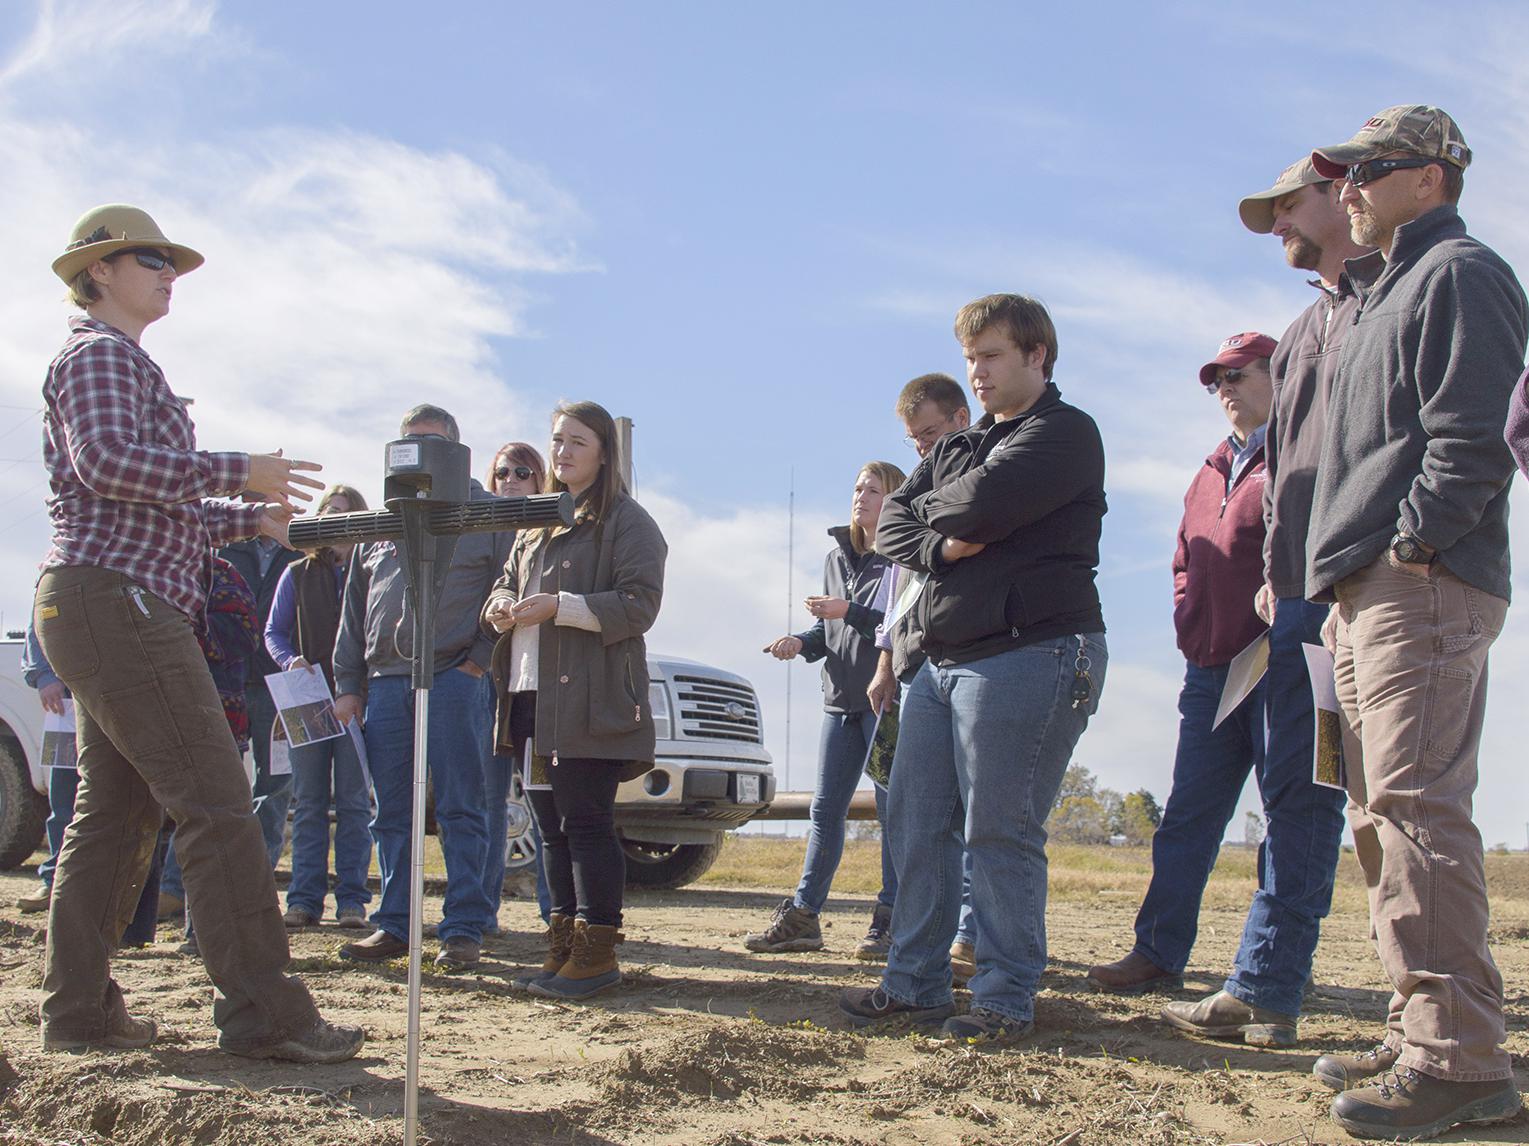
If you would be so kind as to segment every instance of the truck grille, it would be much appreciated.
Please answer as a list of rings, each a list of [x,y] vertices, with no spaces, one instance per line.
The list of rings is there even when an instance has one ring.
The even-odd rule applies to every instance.
[[[763,743],[758,701],[751,686],[728,681],[689,675],[674,675],[672,679],[679,717],[679,737],[754,743]]]

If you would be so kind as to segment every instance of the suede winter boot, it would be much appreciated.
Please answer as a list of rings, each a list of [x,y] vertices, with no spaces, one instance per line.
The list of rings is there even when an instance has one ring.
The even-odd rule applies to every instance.
[[[552,911],[549,917],[548,925],[545,935],[547,943],[547,952],[540,970],[513,978],[512,983],[518,989],[529,990],[532,983],[553,977],[568,960],[572,952],[574,917]]]
[[[527,985],[532,993],[546,997],[570,999],[587,998],[620,984],[621,978],[614,951],[615,945],[625,938],[615,926],[588,924],[584,919],[576,919],[573,924],[570,957],[552,976],[533,981]]]

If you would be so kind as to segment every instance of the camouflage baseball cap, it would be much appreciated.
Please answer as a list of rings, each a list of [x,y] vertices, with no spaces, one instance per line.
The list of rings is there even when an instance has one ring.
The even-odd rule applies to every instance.
[[[1239,204],[1239,213],[1242,221],[1247,228],[1255,233],[1266,234],[1272,232],[1274,221],[1273,201],[1304,186],[1331,181],[1328,177],[1319,173],[1309,157],[1300,160],[1283,171],[1270,189],[1243,198]]]
[[[1315,150],[1310,157],[1316,170],[1326,178],[1334,179],[1343,177],[1348,166],[1373,159],[1392,151],[1406,151],[1428,158],[1436,158],[1452,164],[1463,170],[1469,165],[1471,154],[1456,123],[1441,109],[1425,105],[1400,105],[1386,109],[1367,121],[1357,134],[1345,143]]]

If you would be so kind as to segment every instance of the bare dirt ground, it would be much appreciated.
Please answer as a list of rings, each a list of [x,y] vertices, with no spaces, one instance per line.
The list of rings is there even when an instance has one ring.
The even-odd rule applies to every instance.
[[[556,1005],[513,992],[510,976],[540,958],[539,923],[526,900],[506,901],[504,938],[490,941],[476,975],[425,975],[420,1139],[433,1143],[639,1143],[729,1146],[770,1143],[894,1144],[1337,1143],[1350,1138],[1327,1119],[1330,1096],[1308,1073],[1316,1055],[1329,1048],[1363,1049],[1378,1037],[1387,992],[1372,952],[1351,856],[1317,957],[1316,982],[1297,1049],[1271,1052],[1177,1036],[1156,1019],[1163,997],[1121,998],[1090,993],[1083,980],[1088,964],[1123,954],[1148,868],[1143,853],[1065,848],[1054,856],[1049,926],[1052,962],[1038,1000],[1038,1032],[1016,1049],[969,1048],[901,1033],[868,1037],[849,1032],[836,1013],[838,990],[875,981],[851,955],[869,914],[873,844],[860,842],[824,918],[827,951],[767,957],[743,949],[743,932],[761,927],[796,874],[801,841],[736,840],[702,887],[629,896],[624,989],[585,1005]],[[176,954],[168,930],[155,948],[120,954],[116,966],[132,1007],[159,1020],[162,1039],[147,1052],[43,1055],[36,1034],[44,916],[21,916],[9,905],[34,879],[26,870],[0,875],[0,1144],[126,1143],[388,1144],[402,1140],[406,971],[403,963],[365,969],[346,966],[332,954],[344,934],[327,925],[293,934],[294,959],[330,1018],[364,1025],[369,1041],[358,1059],[335,1067],[302,1068],[237,1060],[214,1050],[207,982],[199,963]],[[1529,1085],[1529,856],[1490,857],[1495,950],[1507,984],[1509,1039],[1519,1087]],[[1214,989],[1232,956],[1251,885],[1249,857],[1228,852],[1209,891],[1185,997]],[[1443,1141],[1529,1141],[1529,1116],[1512,1122]]]

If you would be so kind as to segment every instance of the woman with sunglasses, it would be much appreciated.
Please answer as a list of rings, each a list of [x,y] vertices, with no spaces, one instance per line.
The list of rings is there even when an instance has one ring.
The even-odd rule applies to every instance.
[[[828,530],[836,544],[826,557],[824,594],[805,599],[816,624],[801,634],[782,636],[764,649],[782,661],[801,655],[809,662],[823,660],[824,719],[818,780],[809,812],[810,824],[804,866],[797,890],[777,907],[767,930],[745,937],[746,948],[760,952],[819,951],[823,946],[819,917],[844,850],[846,814],[864,768],[876,723],[867,692],[880,655],[873,641],[887,606],[880,599],[886,561],[873,548],[883,498],[903,485],[905,474],[893,463],[872,461],[858,471],[852,495],[850,524]],[[890,941],[890,921],[897,880],[885,829],[882,833],[882,886],[867,935],[857,948],[857,957],[872,960],[885,957]],[[878,815],[884,825],[885,787],[875,784]]]
[[[489,852],[484,874],[484,887],[493,909],[489,933],[498,933],[498,912],[502,902],[507,861],[508,804],[517,760],[510,754],[494,752],[492,741],[486,757],[486,788]],[[497,451],[486,477],[486,488],[499,497],[527,496],[540,492],[545,480],[546,466],[542,456],[529,442],[513,441],[505,444]],[[534,874],[539,911],[545,923],[550,915],[550,894],[545,875],[540,836],[533,817],[529,826],[529,835],[535,846]],[[485,674],[483,679],[485,702],[489,713],[488,726],[492,728],[497,696],[491,674]]]
[[[360,929],[366,926],[365,905],[372,899],[366,881],[372,859],[371,792],[350,733],[289,748],[296,802],[292,821],[291,872],[284,923],[291,929],[317,925],[329,887],[330,805],[334,808],[334,861],[336,920],[341,929]],[[335,690],[332,660],[341,616],[341,600],[349,557],[356,543],[342,541],[326,545],[287,565],[278,580],[264,634],[266,649],[282,670],[322,671],[332,696]],[[333,485],[319,498],[316,515],[366,511],[368,507],[362,493],[348,485]]]
[[[545,846],[543,853],[552,896],[547,955],[540,973],[519,981],[535,993],[549,997],[584,998],[620,983],[614,947],[620,942],[626,861],[613,823],[617,786],[652,769],[655,750],[644,635],[659,614],[667,546],[657,524],[629,494],[622,474],[614,421],[605,409],[591,401],[561,404],[554,413],[548,492],[568,491],[575,497],[575,525],[523,530],[483,611],[483,622],[502,634],[493,654],[493,674],[499,697],[495,746],[518,756],[528,740],[532,746],[530,797]]]
[[[154,1022],[130,1016],[110,968],[110,955],[140,893],[164,812],[173,816],[187,895],[196,912],[204,961],[216,988],[213,1010],[220,1048],[234,1055],[333,1063],[353,1056],[365,1040],[362,1030],[324,1022],[302,981],[285,973],[291,958],[271,870],[240,755],[196,633],[205,611],[214,547],[263,533],[285,543],[294,498],[307,501],[321,484],[298,471],[321,468],[279,455],[198,451],[189,412],[139,343],[145,328],[167,315],[178,277],[202,265],[201,254],[166,239],[156,223],[140,209],[112,204],[85,213],[52,267],[81,311],[44,381],[44,463],[50,477],[53,539],[37,585],[33,619],[45,656],[75,698],[80,789],[55,872],[41,1006],[42,1041],[47,1050],[146,1046],[157,1036]],[[244,493],[267,505],[212,501]]]

